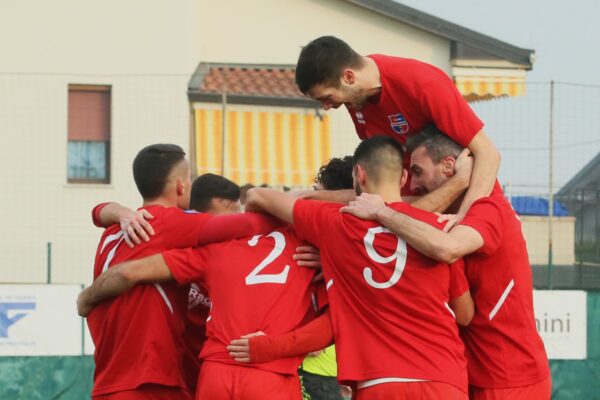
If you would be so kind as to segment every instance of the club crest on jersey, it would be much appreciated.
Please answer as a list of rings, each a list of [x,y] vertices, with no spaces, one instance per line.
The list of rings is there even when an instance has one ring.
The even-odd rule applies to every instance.
[[[409,130],[409,125],[405,117],[400,113],[388,116],[392,129],[398,134],[406,134]]]
[[[360,111],[356,111],[358,112],[355,112],[355,116],[358,123],[361,124],[365,125],[366,123],[364,117],[364,116]]]

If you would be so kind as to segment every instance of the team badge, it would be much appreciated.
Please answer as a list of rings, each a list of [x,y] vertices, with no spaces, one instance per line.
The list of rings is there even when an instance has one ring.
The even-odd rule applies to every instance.
[[[409,130],[409,125],[405,117],[400,113],[397,114],[388,116],[392,129],[398,134],[406,134]]]
[[[365,125],[366,123],[364,117],[364,116],[360,111],[356,111],[358,112],[355,112],[355,116],[358,123],[361,124]]]

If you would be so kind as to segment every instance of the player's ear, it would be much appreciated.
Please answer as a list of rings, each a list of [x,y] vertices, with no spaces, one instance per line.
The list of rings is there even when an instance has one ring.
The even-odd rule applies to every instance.
[[[356,79],[355,73],[352,69],[346,68],[342,73],[341,79],[343,83],[350,85],[354,84]]]
[[[403,168],[402,170],[402,174],[400,187],[403,188],[407,181],[408,177],[408,173],[407,169]]]
[[[442,163],[442,170],[444,174],[448,177],[454,175],[455,169],[455,165],[456,161],[453,157],[449,156],[447,156],[441,161]]]
[[[182,178],[180,176],[176,181],[176,192],[178,196],[180,196],[184,195],[185,191],[185,186]]]
[[[359,184],[364,187],[366,183],[366,173],[364,169],[360,164],[356,164],[355,169],[355,173],[356,179]]]

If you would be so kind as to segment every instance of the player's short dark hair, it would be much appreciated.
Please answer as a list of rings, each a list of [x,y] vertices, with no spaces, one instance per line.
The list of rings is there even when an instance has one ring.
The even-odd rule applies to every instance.
[[[345,68],[360,68],[363,64],[363,58],[357,53],[345,42],[333,36],[323,36],[312,41],[302,48],[297,62],[295,74],[295,81],[298,86],[300,91],[305,94],[317,84],[321,84],[335,87],[339,87],[342,73]]]
[[[402,172],[403,164],[403,150],[401,145],[391,137],[380,135],[362,141],[355,150],[353,158],[353,165],[359,164],[371,178],[377,181],[383,169]]]
[[[454,158],[458,157],[464,148],[439,130],[435,125],[428,125],[415,135],[410,136],[407,140],[407,145],[408,151],[412,153],[416,148],[423,146],[426,148],[428,154],[434,163],[438,163],[446,157],[450,156]]]
[[[135,182],[139,192],[144,199],[154,199],[161,195],[166,185],[169,176],[175,166],[185,159],[185,153],[181,147],[174,144],[154,144],[145,147],[137,154],[133,162],[133,174]]]
[[[192,185],[190,203],[190,208],[200,212],[207,212],[210,208],[212,199],[217,198],[235,201],[239,200],[241,192],[240,188],[237,184],[226,178],[212,173],[208,173],[202,175],[195,179]]]
[[[327,190],[332,190],[353,189],[353,183],[352,173],[353,165],[353,156],[346,156],[342,158],[333,158],[325,165],[321,166],[315,177],[315,183],[319,183]]]

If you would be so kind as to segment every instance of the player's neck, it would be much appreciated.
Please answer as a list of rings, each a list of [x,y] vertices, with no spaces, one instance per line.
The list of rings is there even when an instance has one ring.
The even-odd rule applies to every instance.
[[[177,201],[174,199],[169,198],[169,196],[161,196],[159,197],[154,199],[148,200],[149,199],[144,199],[143,205],[144,207],[151,206],[160,206],[168,208],[171,207],[177,207]]]
[[[379,69],[377,65],[374,60],[368,57],[363,58],[365,65],[360,71],[360,79],[363,81],[362,85],[365,95],[369,98],[378,97],[381,92],[381,77]]]
[[[365,192],[372,194],[380,195],[386,203],[392,203],[401,202],[402,200],[401,194],[398,185],[379,185],[375,186],[366,188]]]

